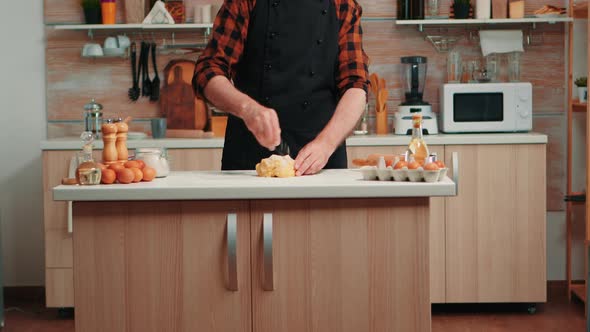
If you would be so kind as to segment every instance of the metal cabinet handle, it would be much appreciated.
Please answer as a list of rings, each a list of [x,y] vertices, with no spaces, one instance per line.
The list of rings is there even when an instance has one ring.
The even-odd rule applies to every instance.
[[[456,191],[455,195],[459,195],[459,159],[458,152],[452,152],[452,158],[453,176],[453,180],[455,184],[456,190]]]
[[[272,213],[264,213],[263,216],[263,275],[264,279],[263,284],[263,289],[266,291],[274,291],[274,282],[273,259],[273,217]]]
[[[238,291],[238,282],[237,259],[237,213],[229,213],[227,216],[227,248],[228,278],[228,284],[227,289],[231,291]]]

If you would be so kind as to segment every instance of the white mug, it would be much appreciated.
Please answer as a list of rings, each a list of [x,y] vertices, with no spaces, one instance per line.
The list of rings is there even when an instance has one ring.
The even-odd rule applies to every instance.
[[[193,22],[196,23],[203,23],[202,14],[202,10],[201,6],[195,6],[194,9],[194,15]]]
[[[88,43],[84,45],[82,52],[82,56],[103,56],[104,54],[102,48],[100,44],[92,43]]]
[[[212,23],[212,19],[211,12],[212,7],[209,3],[208,5],[203,5],[199,8],[201,8],[201,15],[202,23]]]

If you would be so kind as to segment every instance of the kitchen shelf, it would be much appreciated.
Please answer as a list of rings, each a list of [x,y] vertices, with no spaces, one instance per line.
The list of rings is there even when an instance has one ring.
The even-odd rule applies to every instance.
[[[582,0],[584,1],[579,1],[574,3],[573,10],[573,14],[574,18],[579,19],[587,19],[588,17],[588,0]]]
[[[573,112],[587,112],[587,103],[582,103],[577,100],[573,100],[575,101],[572,101]]]
[[[134,31],[139,30],[143,31],[166,30],[171,31],[179,30],[202,29],[206,29],[206,35],[209,35],[213,25],[211,22],[206,24],[107,24],[109,25],[101,24],[64,24],[52,25],[55,30],[84,31],[88,31],[88,35],[92,38],[95,31],[111,31],[132,30]]]
[[[109,25],[97,24],[64,24],[60,25],[53,25],[54,30],[165,30],[188,29],[208,29],[213,27],[213,24],[113,24]]]
[[[572,295],[574,295],[581,300],[581,301],[586,302],[586,288],[585,284],[573,284],[572,286],[571,284],[571,289]]]
[[[560,22],[569,22],[573,21],[573,18],[567,17],[548,17],[544,18],[532,17],[527,17],[520,19],[432,19],[410,20],[397,20],[394,22],[398,25],[418,25],[418,30],[423,31],[423,26],[428,25],[465,25],[498,24],[533,24],[533,26],[538,23],[545,23],[552,24]]]

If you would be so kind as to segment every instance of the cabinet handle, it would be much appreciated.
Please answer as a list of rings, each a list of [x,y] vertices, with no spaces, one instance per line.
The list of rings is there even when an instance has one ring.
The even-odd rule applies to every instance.
[[[274,282],[273,259],[273,218],[272,213],[264,213],[263,218],[263,278],[264,276],[263,289],[266,291],[274,291]]]
[[[456,190],[456,191],[455,195],[459,195],[459,159],[458,152],[452,152],[452,158],[453,176],[453,180],[455,184]]]
[[[238,291],[238,282],[237,259],[237,213],[229,213],[227,216],[227,247],[228,275],[228,285],[227,289],[231,291]]]

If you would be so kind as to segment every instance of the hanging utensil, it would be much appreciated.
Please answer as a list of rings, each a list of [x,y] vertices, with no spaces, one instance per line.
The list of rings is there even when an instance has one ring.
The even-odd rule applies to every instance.
[[[136,45],[134,41],[131,45],[131,56],[130,54],[131,62],[132,76],[133,86],[129,89],[128,94],[129,98],[133,101],[137,101],[140,95],[140,91],[138,82],[139,76],[137,70],[137,62]]]
[[[160,80],[158,74],[156,55],[156,50],[157,46],[155,42],[153,43],[152,44],[151,51],[152,55],[153,67],[155,73],[155,77],[151,83],[151,92],[150,101],[158,101],[160,96]]]
[[[145,54],[143,64],[143,75],[142,92],[142,96],[150,97],[151,93],[151,81],[149,75],[149,59],[150,43],[145,42],[144,44],[145,50]]]

